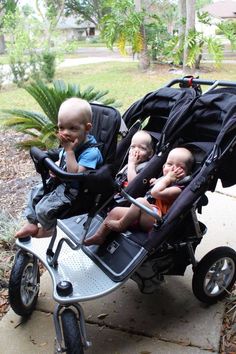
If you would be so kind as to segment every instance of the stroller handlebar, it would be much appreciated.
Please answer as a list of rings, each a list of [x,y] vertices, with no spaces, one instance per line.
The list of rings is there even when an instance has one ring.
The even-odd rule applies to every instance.
[[[41,173],[42,167],[45,171],[45,167],[46,169],[51,171],[58,177],[62,180],[67,181],[71,181],[75,180],[79,181],[84,179],[85,176],[89,175],[94,173],[94,171],[89,170],[84,172],[76,173],[69,173],[63,170],[56,165],[51,159],[47,153],[47,152],[43,151],[36,147],[31,147],[30,152],[31,156],[36,166],[36,167],[37,172]]]
[[[65,171],[60,168],[48,157],[47,156],[44,160],[44,165],[58,177],[62,180],[67,181],[72,181],[76,179],[78,181],[79,181],[89,174],[91,174],[94,172],[90,170],[89,171],[74,173],[69,173]]]

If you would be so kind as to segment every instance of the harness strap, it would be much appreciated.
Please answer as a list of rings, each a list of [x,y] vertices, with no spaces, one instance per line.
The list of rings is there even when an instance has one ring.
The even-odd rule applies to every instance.
[[[102,146],[104,144],[100,143],[95,143],[87,142],[82,145],[76,148],[75,151],[75,155],[76,161],[80,155],[87,149],[93,147],[98,147],[98,148]],[[65,153],[64,155],[65,150],[63,148],[63,151],[62,156],[60,160],[59,167],[63,169],[64,170],[66,170],[65,157]]]

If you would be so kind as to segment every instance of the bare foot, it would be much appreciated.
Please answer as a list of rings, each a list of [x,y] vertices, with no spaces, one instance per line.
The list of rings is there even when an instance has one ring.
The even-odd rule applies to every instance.
[[[39,227],[35,224],[27,223],[15,234],[15,238],[24,238],[28,236],[34,236],[38,233],[39,229]]]
[[[84,244],[85,246],[96,245],[100,245],[104,243],[106,238],[106,235],[94,234],[96,235],[94,235],[89,238],[85,240],[84,239]]]
[[[42,228],[44,227],[39,227],[41,228],[38,228],[38,232],[32,237],[39,238],[41,238],[52,237],[55,230],[55,228],[49,229],[49,230]]]

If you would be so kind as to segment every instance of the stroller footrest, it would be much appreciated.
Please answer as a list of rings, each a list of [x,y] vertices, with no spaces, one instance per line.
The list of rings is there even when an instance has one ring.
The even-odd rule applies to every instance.
[[[131,232],[127,232],[119,234],[115,233],[111,233],[103,245],[99,246],[95,245],[86,247],[87,246],[82,246],[83,250],[87,255],[99,268],[103,270],[106,275],[114,282],[120,282],[127,278],[141,262],[145,259],[147,252],[143,247],[130,239]],[[83,236],[85,232],[84,228],[87,218],[87,214],[81,215],[62,220],[58,220],[58,227],[76,244],[82,244]],[[86,237],[91,237],[102,223],[103,219],[100,215],[96,215],[92,220],[88,231]]]
[[[118,282],[122,281],[132,274],[133,271],[143,262],[147,255],[147,251],[140,245],[132,241],[129,237],[129,231],[119,234],[114,233],[109,235],[105,243],[99,246],[95,245],[86,247],[82,247],[84,251],[114,282]]]

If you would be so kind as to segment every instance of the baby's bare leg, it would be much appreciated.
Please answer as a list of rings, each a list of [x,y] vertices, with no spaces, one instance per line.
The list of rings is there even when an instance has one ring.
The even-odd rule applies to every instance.
[[[120,218],[124,215],[125,209],[127,209],[129,208],[117,207],[113,209],[112,209],[110,213],[107,216],[104,221],[94,235],[84,241],[84,244],[87,246],[95,244],[97,244],[99,245],[104,243],[108,234],[111,232],[111,229],[108,224],[109,222],[109,220],[116,220]]]
[[[107,226],[112,230],[118,232],[124,231],[136,221],[138,221],[139,224],[141,220],[142,211],[139,207],[133,204],[128,208],[126,208],[126,212],[124,213],[123,217],[117,220],[108,220],[107,222]],[[137,201],[151,208],[151,206],[147,201],[145,198],[138,198]]]
[[[144,211],[141,211],[140,219],[139,223],[140,227],[143,231],[150,231],[152,227],[155,222],[155,218],[152,216],[148,214]],[[149,209],[153,211],[153,208],[151,208]],[[148,204],[147,206],[149,207]]]

